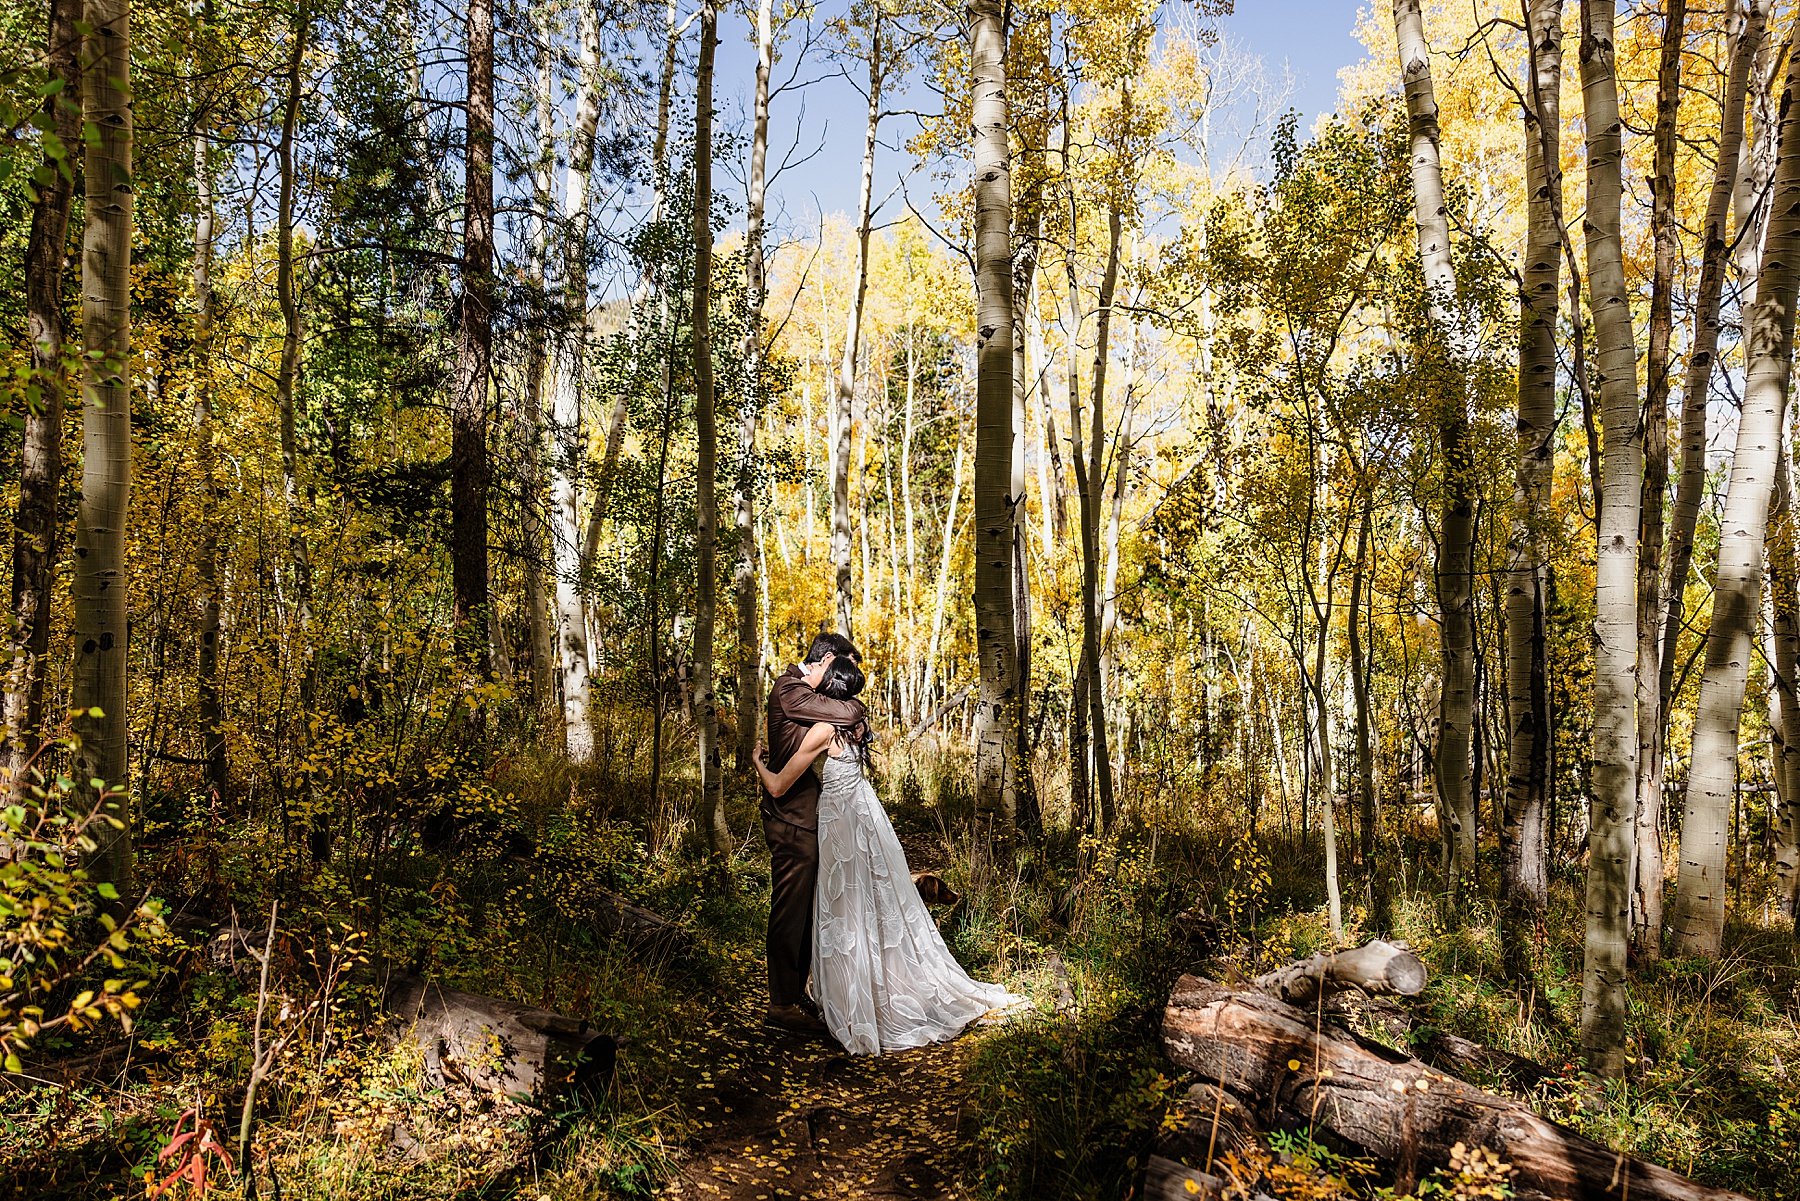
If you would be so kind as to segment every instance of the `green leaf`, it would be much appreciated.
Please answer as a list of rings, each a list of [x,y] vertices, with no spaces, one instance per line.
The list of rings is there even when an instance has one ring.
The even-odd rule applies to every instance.
[[[119,899],[119,894],[116,886],[108,882],[100,882],[96,887],[96,891],[100,897],[111,902]]]

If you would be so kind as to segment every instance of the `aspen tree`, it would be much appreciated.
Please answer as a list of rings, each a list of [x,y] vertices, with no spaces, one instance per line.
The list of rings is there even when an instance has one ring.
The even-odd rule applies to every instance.
[[[1508,917],[1506,937],[1515,975],[1523,968],[1521,926],[1542,912],[1549,894],[1544,821],[1550,798],[1551,721],[1546,653],[1547,602],[1545,533],[1553,474],[1557,400],[1556,332],[1561,262],[1560,196],[1562,184],[1559,98],[1562,75],[1562,0],[1532,0],[1527,11],[1527,79],[1524,132],[1528,221],[1521,276],[1517,398],[1517,445],[1512,516],[1508,534],[1508,577],[1505,606],[1507,716],[1509,756],[1501,822],[1502,898]]]
[[[84,457],[75,542],[72,725],[80,741],[73,772],[86,806],[100,803],[90,784],[96,780],[115,793],[117,809],[93,827],[97,844],[89,869],[92,877],[130,895],[134,885],[134,823],[126,792],[128,759],[127,664],[128,582],[125,553],[132,473],[131,410],[131,282],[133,113],[130,0],[90,0],[84,11],[80,54],[84,125],[93,131],[85,140],[85,225],[82,250],[83,424]]]
[[[751,770],[751,752],[758,739],[762,709],[760,690],[761,666],[756,603],[758,559],[755,526],[756,422],[762,399],[764,308],[767,289],[764,220],[770,83],[773,61],[774,30],[772,0],[758,0],[756,14],[757,67],[755,72],[750,170],[747,193],[746,280],[748,311],[743,342],[745,397],[739,416],[738,472],[735,493],[735,516],[739,544],[734,576],[734,599],[737,621],[737,736],[734,765],[740,774]]]
[[[1637,720],[1634,675],[1636,660],[1636,558],[1643,453],[1635,343],[1620,241],[1623,134],[1618,102],[1612,0],[1583,0],[1580,64],[1587,147],[1587,202],[1585,222],[1589,300],[1595,336],[1594,362],[1604,423],[1602,482],[1597,538],[1592,740],[1592,796],[1590,804],[1581,1034],[1589,1068],[1603,1075],[1619,1075],[1624,1067],[1628,914],[1637,778]]]
[[[850,507],[850,472],[856,379],[868,284],[874,164],[885,79],[883,11],[879,0],[868,7],[868,31],[865,132],[861,166],[854,280],[830,414],[832,515],[831,543],[837,627],[845,637],[853,637],[852,542]]]
[[[975,798],[978,807],[1012,822],[1016,806],[1017,649],[1013,602],[1013,512],[1008,490],[1012,476],[1013,432],[1013,285],[1011,269],[1011,203],[1006,82],[1007,33],[999,0],[970,0],[968,7],[973,97],[976,268],[978,292],[976,442],[973,491],[975,531],[974,604],[980,687],[976,718]]]
[[[1686,0],[1667,0],[1660,51],[1651,180],[1653,264],[1647,350],[1644,425],[1646,464],[1640,499],[1637,642],[1638,778],[1632,877],[1632,923],[1636,950],[1649,961],[1659,957],[1661,943],[1663,862],[1661,842],[1662,734],[1659,667],[1663,588],[1664,499],[1668,482],[1668,410],[1675,262],[1678,250],[1675,211],[1676,126],[1681,96],[1681,57],[1686,26]]]
[[[1755,302],[1747,316],[1748,344],[1744,399],[1728,489],[1721,519],[1718,565],[1682,820],[1677,895],[1669,928],[1678,952],[1715,958],[1721,953],[1725,916],[1726,843],[1737,786],[1737,758],[1741,711],[1761,594],[1766,531],[1791,371],[1795,297],[1800,285],[1800,113],[1793,108],[1800,91],[1800,59],[1794,58],[1791,33],[1785,98]]]
[[[583,5],[580,18],[577,97],[562,207],[564,234],[562,252],[563,326],[552,347],[550,488],[552,557],[555,568],[555,609],[566,753],[574,763],[590,762],[595,751],[590,682],[594,665],[583,589],[586,578],[578,480],[584,445],[581,395],[587,355],[589,185],[598,119],[598,22],[591,6]]]
[[[520,444],[521,536],[524,543],[521,570],[531,652],[530,684],[533,709],[538,721],[550,723],[561,734],[561,714],[555,703],[556,638],[550,603],[551,588],[544,571],[545,556],[550,553],[549,530],[540,501],[545,496],[543,399],[548,353],[546,271],[549,249],[556,158],[553,35],[548,16],[541,8],[533,14],[533,31],[538,41],[534,114],[537,119],[538,153],[532,169],[532,188],[536,211],[527,250],[526,279],[537,299],[529,332],[523,396],[517,419]]]
[[[1439,741],[1434,760],[1441,818],[1447,815],[1450,824],[1449,857],[1453,882],[1472,882],[1476,867],[1476,812],[1470,752],[1474,703],[1474,630],[1472,589],[1474,521],[1465,373],[1472,355],[1457,294],[1442,176],[1438,112],[1418,0],[1394,0],[1393,12],[1409,120],[1409,144],[1418,254],[1425,282],[1427,313],[1434,348],[1443,356],[1435,413],[1445,468],[1445,492],[1436,579],[1440,613],[1442,676],[1439,705]]]
[[[694,259],[692,319],[692,344],[697,433],[695,554],[698,583],[694,617],[693,704],[698,732],[702,806],[712,852],[720,856],[730,849],[730,831],[725,811],[718,740],[718,717],[713,682],[716,605],[716,548],[718,517],[715,393],[710,324],[713,242],[711,225],[713,72],[717,37],[717,8],[714,0],[702,0],[695,108],[695,174],[693,212]]]

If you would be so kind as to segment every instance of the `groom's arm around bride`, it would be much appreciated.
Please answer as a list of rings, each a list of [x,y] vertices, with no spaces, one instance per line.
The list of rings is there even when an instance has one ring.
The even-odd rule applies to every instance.
[[[806,1016],[799,1006],[805,997],[812,952],[814,893],[818,869],[817,808],[820,787],[817,775],[809,768],[780,799],[762,792],[761,815],[771,854],[771,905],[767,943],[770,1019],[789,1026]],[[858,658],[854,645],[840,635],[825,632],[814,639],[804,663],[791,667],[774,681],[767,703],[768,766],[778,772],[799,749],[811,727],[822,721],[846,728],[866,720],[866,710],[859,701],[828,698],[815,690],[833,658],[840,655]]]

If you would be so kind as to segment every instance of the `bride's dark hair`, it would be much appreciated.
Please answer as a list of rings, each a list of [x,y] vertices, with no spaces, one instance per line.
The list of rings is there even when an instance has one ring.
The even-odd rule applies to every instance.
[[[846,700],[854,698],[862,692],[866,684],[866,676],[854,659],[844,655],[837,655],[827,667],[819,683],[818,692],[833,699]],[[841,729],[844,739],[854,749],[866,775],[873,767],[873,731],[866,719],[854,727]]]

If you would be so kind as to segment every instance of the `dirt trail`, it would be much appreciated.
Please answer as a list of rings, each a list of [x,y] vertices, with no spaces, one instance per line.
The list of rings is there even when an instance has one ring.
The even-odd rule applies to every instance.
[[[760,1005],[737,1007],[722,1016],[707,1053],[713,1066],[703,1072],[691,1110],[700,1127],[681,1171],[660,1195],[668,1198],[767,1201],[790,1198],[959,1198],[966,1195],[957,1183],[955,1136],[966,1095],[964,1066],[982,1032],[977,1030],[952,1043],[879,1057],[852,1057],[827,1038],[810,1039],[762,1027]]]

